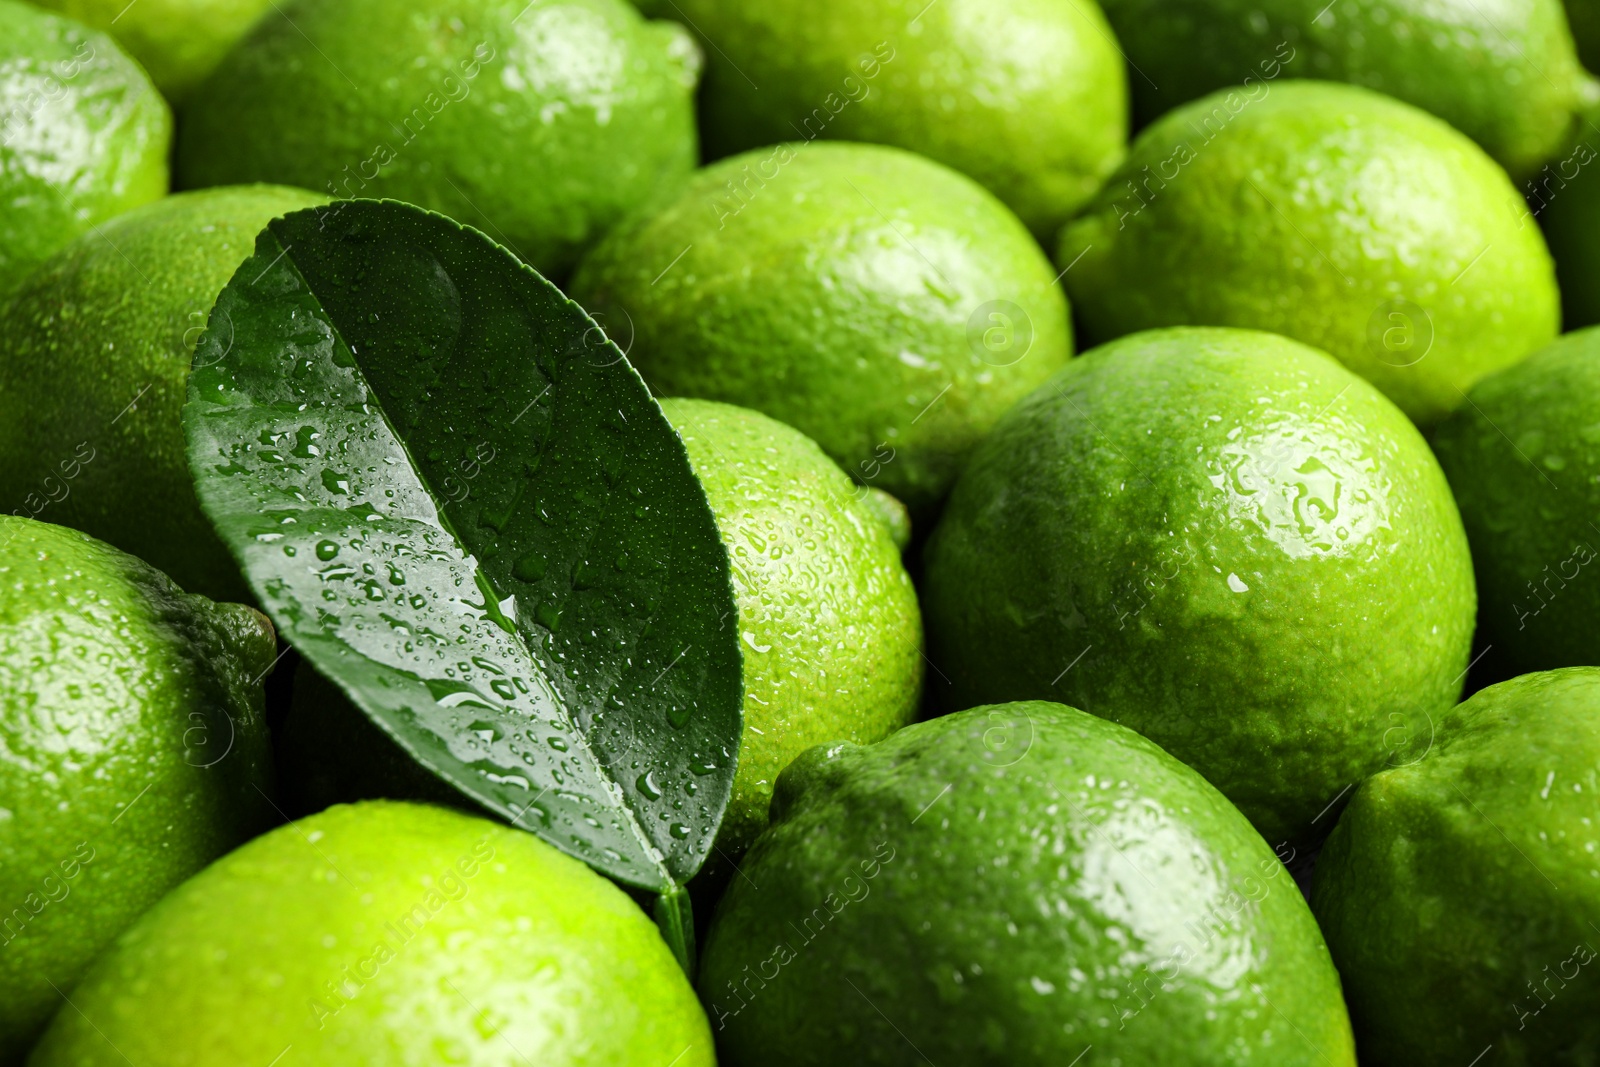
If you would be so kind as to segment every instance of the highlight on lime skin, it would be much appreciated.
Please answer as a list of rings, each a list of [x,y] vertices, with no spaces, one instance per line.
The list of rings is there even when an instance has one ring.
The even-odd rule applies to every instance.
[[[1600,1061],[1593,988],[1600,929],[1600,647],[1588,622],[1600,607],[1600,80],[1600,8],[1586,0],[1532,0],[1487,10],[1469,0],[773,0],[0,0],[0,1067],[286,1067],[924,1064],[1455,1067]]]

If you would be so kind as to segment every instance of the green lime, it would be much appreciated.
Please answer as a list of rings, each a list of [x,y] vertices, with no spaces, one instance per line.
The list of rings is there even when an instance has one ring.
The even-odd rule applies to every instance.
[[[702,95],[702,119],[708,151],[715,157],[787,140],[841,140],[894,145],[931,158],[974,178],[1010,207],[1040,238],[1048,238],[1091,197],[1123,155],[1128,129],[1127,79],[1121,54],[1099,6],[1091,0],[879,0],[755,3],[713,0],[662,0],[646,9],[690,24],[702,36],[708,63]]]
[[[708,1025],[686,978],[651,921],[620,889],[530,834],[458,812],[408,803],[372,802],[336,808],[265,834],[222,859],[174,891],[125,933],[91,971],[28,1062],[34,1067],[183,1063],[187,1067],[312,1064],[322,1067],[420,1067],[424,1065],[581,1067],[711,1067],[715,1062]]]
[[[1265,332],[1178,327],[1134,335],[1086,353],[1012,411],[972,459],[927,547],[924,606],[933,663],[950,679],[948,706],[1054,696],[1139,731],[1206,776],[1273,842],[1310,840],[1332,828],[1333,805],[1349,788],[1411,748],[1417,730],[1456,701],[1467,662],[1476,600],[1467,542],[1445,478],[1417,430],[1377,391],[1316,350]]]
[[[1594,1010],[1594,983],[1600,944],[1600,838],[1595,819],[1600,776],[1600,669],[1574,668],[1524,676],[1481,691],[1439,720],[1425,755],[1372,777],[1357,790],[1317,863],[1311,901],[1344,982],[1363,1064],[1373,1067],[1464,1067],[1472,1062],[1525,1065],[1582,1064],[1600,1061],[1600,1018]]]
[[[1019,221],[979,185],[944,167],[897,149],[836,143],[783,144],[723,161],[699,172],[675,200],[623,224],[588,256],[571,286],[574,298],[595,312],[658,394],[712,398],[756,409],[805,432],[858,481],[896,495],[919,517],[931,514],[974,447],[1006,409],[1061,366],[1072,354],[1065,301],[1048,262]]]
[[[1600,612],[1600,567],[1589,566],[1600,554],[1600,533],[1592,523],[1600,513],[1600,327],[1563,336],[1528,360],[1479,383],[1471,392],[1471,403],[1458,410],[1434,435],[1434,449],[1452,486],[1473,551],[1480,600],[1479,631],[1513,673],[1600,662],[1600,637],[1588,622]]]
[[[1568,330],[1600,323],[1600,164],[1600,132],[1588,131],[1567,157],[1548,165],[1528,186],[1523,216],[1528,219],[1537,218],[1554,259],[1561,298],[1563,324]]]
[[[889,530],[891,539],[899,550],[904,553],[909,547],[912,536],[911,522],[907,509],[896,497],[880,489],[868,486],[863,488],[860,498],[864,506],[878,518]]]
[[[1330,83],[1287,81],[1208,96],[1170,113],[1139,135],[1125,164],[1086,215],[1063,230],[1058,255],[1083,333],[1096,342],[1150,327],[1191,324],[1250,327],[1278,332],[1324,350],[1376,385],[1420,425],[1431,425],[1464,401],[1464,391],[1485,374],[1517,362],[1556,335],[1560,314],[1551,261],[1539,232],[1503,171],[1467,138],[1418,109],[1360,88]]]
[[[16,1063],[105,945],[173,886],[271,822],[269,762],[260,683],[274,661],[275,640],[266,619],[248,608],[185,594],[151,566],[74,530],[0,515],[0,1033],[0,1063]]]
[[[1564,5],[1580,61],[1588,67],[1600,66],[1600,0],[1565,0]]]
[[[1577,132],[1592,133],[1580,116],[1581,109],[1600,100],[1600,85],[1580,66],[1561,0],[1519,0],[1515,3],[1485,4],[1472,0],[1138,0],[1103,0],[1103,8],[1131,62],[1160,83],[1134,75],[1130,80],[1136,117],[1142,125],[1176,106],[1223,88],[1254,94],[1273,91],[1278,78],[1314,78],[1355,84],[1392,96],[1438,116],[1476,141],[1511,173],[1523,179],[1566,150]]]
[[[274,217],[323,202],[322,198],[302,190],[257,185],[179,194],[121,216],[67,247],[35,272],[0,315],[0,496],[16,513],[82,529],[146,560],[191,590],[221,599],[252,600],[233,560],[198,507],[188,464],[181,419],[191,358],[218,293],[253,249],[256,235]]]
[[[172,113],[143,71],[107,36],[24,3],[0,0],[0,303],[36,265],[73,239],[113,216],[166,194],[168,185],[167,157],[172,135]]]
[[[702,961],[700,985],[726,1065],[963,1064],[1066,1067],[1069,1063],[1353,1067],[1355,1060],[1338,978],[1305,901],[1285,867],[1235,808],[1195,772],[1128,729],[1056,703],[1026,702],[974,709],[912,726],[876,745],[815,747],[789,766],[779,781],[770,825],[717,909]]]
[[[220,64],[229,51],[262,15],[274,6],[271,0],[113,0],[33,0],[40,6],[53,9],[112,35],[147,70],[158,89],[175,104],[182,104],[193,89]]]
[[[764,827],[777,774],[807,747],[832,740],[874,743],[913,720],[918,706],[923,667],[921,620],[915,593],[890,529],[838,467],[803,433],[754,412],[714,402],[668,399],[661,406],[681,436],[709,500],[730,558],[739,616],[724,623],[739,626],[744,664],[744,728],[733,791],[718,837],[718,847],[736,857]]]
[[[283,5],[284,17],[265,17],[198,92],[186,110],[176,158],[179,177],[189,187],[264,180],[326,191],[331,198],[396,198],[447,214],[487,232],[537,269],[557,277],[569,270],[582,250],[645,199],[679,183],[696,164],[697,144],[692,100],[700,57],[689,32],[672,23],[649,22],[622,0],[346,0],[299,0]]]

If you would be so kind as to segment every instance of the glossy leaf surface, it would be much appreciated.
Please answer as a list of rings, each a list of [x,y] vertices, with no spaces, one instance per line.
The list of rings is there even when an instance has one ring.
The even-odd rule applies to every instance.
[[[709,850],[731,788],[741,724],[741,665],[727,557],[683,446],[633,369],[580,307],[481,233],[406,204],[354,200],[273,220],[217,302],[194,362],[184,423],[200,499],[264,606],[290,641],[417,761],[483,806],[623,882],[663,892],[692,876]]]

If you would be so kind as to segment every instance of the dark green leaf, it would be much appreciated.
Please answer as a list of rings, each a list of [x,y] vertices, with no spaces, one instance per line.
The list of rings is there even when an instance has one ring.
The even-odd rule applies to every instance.
[[[195,358],[184,422],[200,500],[270,614],[294,646],[425,767],[484,806],[625,883],[665,892],[695,873],[710,847],[730,792],[741,725],[741,665],[727,557],[683,446],[631,366],[578,306],[479,232],[405,204],[357,200],[275,219],[218,300]]]

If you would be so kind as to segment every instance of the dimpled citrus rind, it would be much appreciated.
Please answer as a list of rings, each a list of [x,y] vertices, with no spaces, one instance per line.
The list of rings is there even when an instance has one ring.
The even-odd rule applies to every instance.
[[[708,150],[713,158],[791,139],[833,139],[893,145],[924,155],[971,176],[1005,202],[1041,238],[1050,236],[1087,201],[1124,153],[1128,123],[1127,76],[1118,47],[1098,5],[1084,0],[1067,5],[1051,0],[879,0],[850,4],[730,4],[709,0],[654,5],[655,14],[689,23],[705,38],[708,65],[701,109]]]
[[[176,158],[179,179],[188,187],[258,181],[304,186],[334,197],[394,198],[435,210],[482,230],[540,271],[559,279],[583,250],[626,213],[681,182],[696,164],[697,144],[692,99],[701,61],[697,47],[682,26],[645,20],[622,0],[419,0],[401,5],[384,0],[347,0],[334,4],[303,2],[290,6],[291,19],[265,17],[204,85],[187,110]]]
[[[13,0],[0,0],[0,304],[36,265],[74,238],[119,213],[165,195],[168,187],[167,157],[172,137],[172,118],[169,108],[139,66],[122,53],[110,38],[72,21]]]
[[[1466,137],[1416,108],[1354,86],[1283,80],[1217,93],[1176,109],[1139,134],[1126,161],[1085,214],[1062,231],[1057,256],[1085,338],[1097,343],[1141,329],[1188,324],[1246,327],[1279,333],[1325,350],[1378,387],[1418,424],[1430,427],[1463,402],[1464,391],[1487,374],[1516,362],[1556,336],[1561,316],[1552,263],[1532,214],[1500,168]]]
[[[1358,789],[1317,863],[1311,900],[1343,979],[1364,1064],[1429,1066],[1468,1063],[1487,1048],[1504,1064],[1584,1063],[1600,1055],[1600,1024],[1585,993],[1600,944],[1594,921],[1600,906],[1600,837],[1594,816],[1600,764],[1600,669],[1581,667],[1527,675],[1482,690],[1439,721],[1426,756],[1376,775]]]
[[[970,710],[912,726],[873,746],[834,745],[810,750],[780,777],[771,827],[756,843],[717,911],[702,958],[700,987],[727,1066],[949,1063],[1068,1064],[1087,1049],[1106,1063],[1350,1065],[1355,1061],[1338,979],[1311,916],[1287,871],[1240,814],[1196,774],[1133,732],[1058,704],[1027,702]]]
[[[915,718],[922,682],[922,629],[916,595],[887,525],[865,504],[864,495],[812,441],[791,428],[752,411],[706,400],[666,399],[661,406],[682,437],[729,551],[739,616],[724,623],[739,626],[744,666],[744,729],[733,793],[718,833],[718,847],[736,857],[765,826],[774,783],[785,766],[811,745],[838,740],[864,744],[878,741]]]
[[[1325,836],[1349,787],[1410,750],[1430,719],[1453,706],[1467,665],[1476,599],[1467,542],[1444,476],[1420,435],[1390,402],[1323,354],[1274,334],[1217,328],[1174,328],[1129,336],[1081,356],[1012,411],[974,456],[927,547],[923,602],[932,662],[951,683],[945,706],[1054,696],[1138,730],[1205,775],[1275,844]]]
[[[174,105],[182,104],[195,87],[224,59],[228,52],[259,18],[273,9],[273,0],[139,0],[136,5],[124,0],[34,0],[41,5],[114,35],[122,47],[148,71],[153,82]]]
[[[459,812],[415,804],[375,801],[334,808],[256,839],[186,883],[148,913],[101,959],[73,998],[81,1012],[61,1014],[29,1063],[36,1067],[124,1064],[118,1049],[137,1063],[170,1062],[173,1049],[183,1049],[189,1067],[223,1067],[270,1060],[284,1051],[325,1067],[541,1064],[564,1067],[659,1063],[710,1067],[715,1061],[705,1018],[683,973],[655,927],[634,902],[606,880],[527,833]]]
[[[777,145],[723,161],[699,171],[676,199],[619,227],[586,258],[570,290],[577,301],[598,314],[658,395],[701,397],[749,407],[794,426],[813,439],[857,481],[891,492],[919,519],[931,515],[972,449],[1007,408],[1062,365],[1072,352],[1066,305],[1049,263],[1014,215],[968,178],[893,147],[822,143]]]
[[[1526,179],[1569,148],[1572,137],[1590,133],[1576,113],[1596,98],[1596,82],[1580,67],[1561,0],[1535,0],[1489,7],[1467,0],[1439,3],[1422,0],[1368,0],[1329,8],[1323,0],[1105,0],[1104,9],[1132,63],[1159,78],[1159,90],[1137,74],[1129,80],[1141,125],[1177,105],[1222,88],[1243,88],[1280,78],[1313,78],[1357,84],[1423,108],[1470,136],[1513,174]]]
[[[263,617],[238,605],[221,605],[180,592],[166,577],[138,560],[72,529],[0,515],[0,908],[0,1062],[17,1062],[88,965],[123,928],[180,881],[272,821],[268,748],[260,682],[275,657],[273,634]]]
[[[1590,328],[1565,335],[1524,362],[1479,383],[1471,392],[1472,403],[1459,409],[1435,434],[1434,449],[1451,483],[1473,551],[1480,599],[1479,624],[1483,642],[1493,646],[1494,665],[1510,673],[1600,662],[1600,642],[1587,622],[1600,610],[1600,578],[1589,565],[1600,553],[1600,534],[1591,523],[1600,515],[1600,415],[1600,329]]]
[[[240,573],[197,504],[180,420],[190,362],[217,295],[254,248],[256,235],[272,218],[321,203],[323,198],[303,190],[253,185],[175,195],[120,216],[62,250],[33,274],[0,315],[0,501],[21,514],[80,528],[152,563],[187,589],[220,599],[251,600]]]

